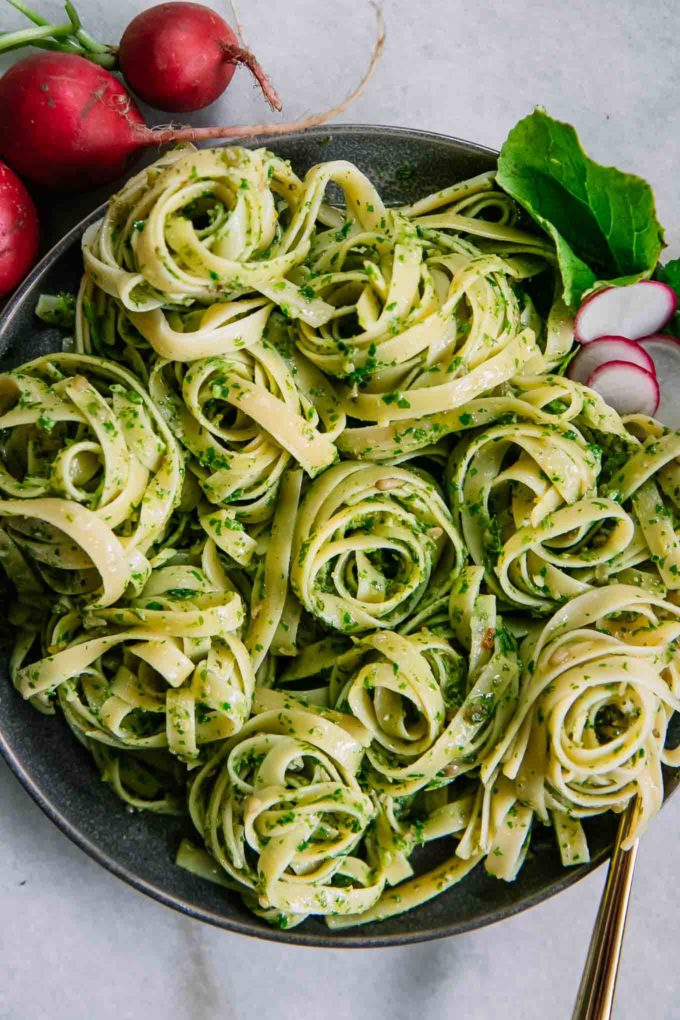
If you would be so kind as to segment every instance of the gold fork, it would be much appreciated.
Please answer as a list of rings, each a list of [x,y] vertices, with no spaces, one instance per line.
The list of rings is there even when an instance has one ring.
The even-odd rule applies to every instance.
[[[610,1020],[614,998],[634,869],[638,847],[637,839],[628,851],[621,848],[629,833],[639,806],[638,799],[633,798],[621,818],[613,848],[609,869],[596,920],[573,1013],[572,1020]]]

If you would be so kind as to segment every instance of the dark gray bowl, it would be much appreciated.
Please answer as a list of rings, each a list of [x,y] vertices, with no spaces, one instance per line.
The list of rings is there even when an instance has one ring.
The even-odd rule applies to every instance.
[[[125,881],[167,905],[222,928],[275,941],[316,946],[354,947],[395,945],[452,935],[484,926],[532,906],[578,881],[606,859],[616,826],[613,816],[597,818],[586,824],[593,862],[570,870],[562,869],[551,830],[535,830],[531,853],[515,884],[501,883],[478,868],[460,884],[431,902],[403,916],[343,933],[330,933],[322,921],[311,919],[290,932],[272,929],[244,909],[239,898],[174,866],[174,853],[188,823],[146,814],[130,814],[98,776],[88,754],[77,744],[61,719],[42,717],[13,691],[4,667],[0,679],[0,751],[21,783],[46,814],[87,853]],[[403,203],[495,166],[495,152],[472,143],[415,130],[347,125],[278,138],[271,147],[290,160],[300,174],[319,161],[343,158],[354,162],[374,180],[388,203]],[[81,273],[80,236],[89,223],[101,216],[101,208],[72,230],[48,253],[13,297],[0,320],[0,351],[7,351],[2,366],[15,365],[60,346],[62,336],[38,322],[32,313],[39,293],[75,289]],[[678,779],[669,772],[666,778],[667,795],[676,787]],[[443,852],[441,846],[423,852],[423,858]]]

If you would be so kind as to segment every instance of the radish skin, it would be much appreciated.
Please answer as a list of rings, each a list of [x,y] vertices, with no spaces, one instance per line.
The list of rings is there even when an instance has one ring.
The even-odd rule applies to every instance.
[[[238,39],[228,24],[217,13],[200,4],[184,2],[162,3],[140,13],[130,22],[121,39],[118,56],[120,68],[129,86],[137,96],[155,108],[171,112],[185,112],[199,110],[215,101],[227,88],[239,63],[247,67],[256,79],[271,107],[276,110],[282,109],[281,101],[252,53],[239,45]]]
[[[622,337],[602,337],[582,346],[568,367],[567,374],[572,380],[585,384],[597,368],[609,361],[622,361],[635,364],[647,371],[654,373],[654,364],[650,356],[641,348],[640,344]]]
[[[576,315],[574,331],[575,338],[583,345],[596,339],[612,335],[634,340],[660,331],[677,311],[677,295],[668,285],[659,281],[646,280],[628,286],[603,288],[591,295],[584,301]]]
[[[0,79],[0,154],[18,173],[40,185],[60,190],[87,190],[104,184],[122,175],[128,168],[138,151],[136,132],[148,131],[143,116],[125,87],[108,71],[76,55],[47,52],[24,58],[11,67]]]
[[[680,429],[680,340],[672,336],[664,335],[653,335],[639,340],[639,346],[652,359],[660,387],[660,401],[656,415],[663,425],[672,429]]]
[[[35,206],[25,186],[12,170],[3,163],[0,163],[0,296],[4,296],[16,287],[25,276],[35,261],[38,252],[39,240],[39,231],[38,218]]]
[[[341,113],[363,93],[381,55],[385,39],[381,12],[377,9],[378,35],[368,68],[359,83],[348,96],[332,108],[297,121],[285,123],[230,126],[149,129],[131,96],[121,83],[102,67],[74,54],[45,52],[20,60],[0,78],[0,155],[21,175],[52,190],[88,190],[119,178],[145,147],[181,142],[198,142],[228,138],[231,142],[256,136],[272,137],[323,124]]]
[[[595,390],[602,396],[606,403],[621,415],[639,413],[654,416],[659,405],[660,391],[656,375],[632,363],[623,361],[609,361],[597,368],[587,380],[587,386]]]

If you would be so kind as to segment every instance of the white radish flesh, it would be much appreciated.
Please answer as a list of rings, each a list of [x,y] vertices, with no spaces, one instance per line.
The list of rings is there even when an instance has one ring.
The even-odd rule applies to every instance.
[[[656,335],[647,337],[639,341],[639,347],[652,358],[660,388],[661,397],[656,416],[667,428],[680,429],[680,340],[670,336]]]
[[[636,365],[623,361],[610,361],[597,368],[588,379],[587,385],[598,392],[608,405],[623,415],[636,413],[650,415],[654,415],[659,404],[660,395],[659,386],[654,374]]]
[[[609,361],[623,361],[637,365],[649,372],[654,373],[654,364],[650,356],[637,342],[621,337],[610,336],[600,338],[582,346],[568,367],[567,375],[576,382],[585,383],[597,368]]]
[[[574,332],[576,339],[585,344],[605,336],[617,336],[635,340],[660,331],[675,313],[677,306],[677,297],[672,288],[658,281],[643,281],[627,286],[604,288],[586,299],[576,315]]]

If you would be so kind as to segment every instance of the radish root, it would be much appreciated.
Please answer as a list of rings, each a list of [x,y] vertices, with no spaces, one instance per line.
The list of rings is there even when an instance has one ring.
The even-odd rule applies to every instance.
[[[281,111],[283,104],[277,92],[274,88],[252,52],[241,46],[233,46],[225,45],[223,48],[225,59],[228,63],[241,64],[248,68],[257,81],[265,98],[273,111]]]
[[[257,80],[263,94],[271,109],[279,112],[283,107],[281,99],[248,46],[237,6],[236,0],[230,0],[229,4],[234,23],[236,35],[239,42],[239,47],[225,47],[225,55],[231,62],[244,64]]]
[[[260,136],[273,136],[296,132],[320,125],[345,112],[351,104],[361,96],[373,75],[382,53],[385,41],[385,28],[381,9],[376,3],[377,36],[369,65],[358,84],[341,102],[326,110],[295,121],[283,123],[193,128],[192,127],[151,129],[140,126],[136,132],[141,145],[163,144],[184,141],[191,142],[198,142],[224,138],[233,139]]]
[[[230,0],[229,4],[232,14],[237,37],[242,47],[247,48],[247,44],[245,40],[245,36],[240,18],[236,0]]]

